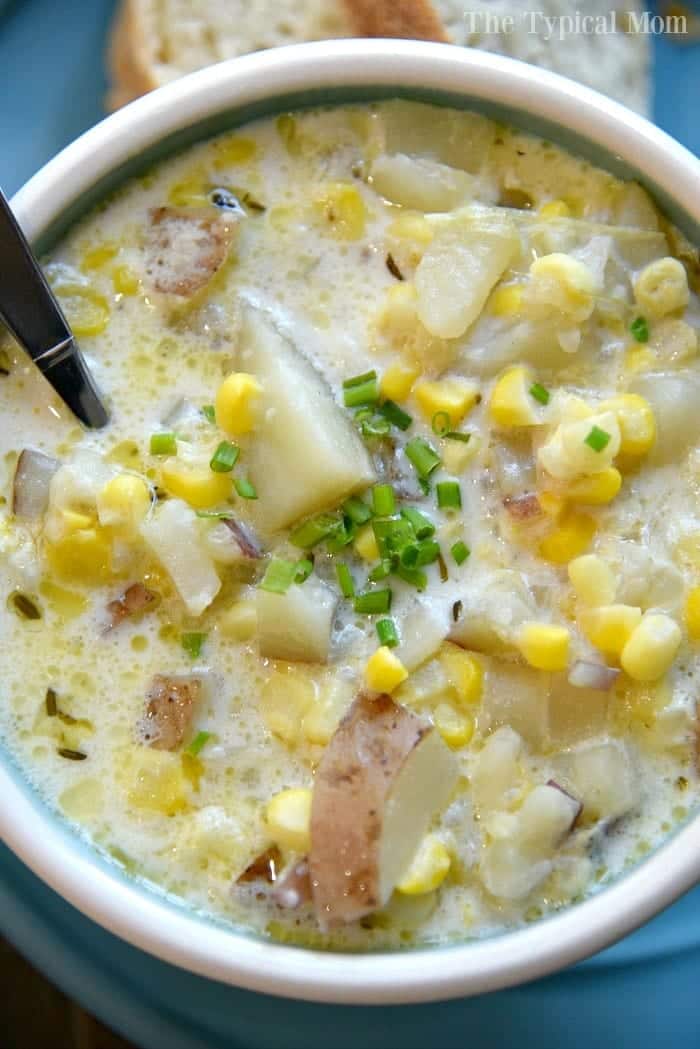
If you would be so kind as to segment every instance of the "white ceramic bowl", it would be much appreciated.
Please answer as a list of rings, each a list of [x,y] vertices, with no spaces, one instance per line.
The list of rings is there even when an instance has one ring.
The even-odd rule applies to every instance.
[[[224,63],[183,79],[130,105],[85,134],[40,171],[14,198],[13,205],[30,239],[44,245],[97,196],[134,168],[134,157],[148,159],[251,117],[291,108],[297,103],[340,101],[398,94],[478,108],[577,149],[595,162],[639,177],[692,237],[700,230],[700,162],[651,124],[586,88],[511,60],[449,46],[397,41],[342,41],[279,49]],[[636,869],[590,899],[529,927],[478,942],[393,953],[340,955],[278,945],[226,928],[128,880],[115,866],[106,863],[41,803],[6,754],[0,762],[0,835],[31,869],[85,914],[139,948],[199,974],[255,990],[312,1000],[353,1003],[411,1002],[478,993],[535,978],[596,951],[632,930],[679,896],[700,878],[700,819],[693,820]]]

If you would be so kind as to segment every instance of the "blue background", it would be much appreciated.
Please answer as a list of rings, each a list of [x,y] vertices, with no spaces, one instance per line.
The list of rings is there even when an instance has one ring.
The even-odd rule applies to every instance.
[[[138,952],[86,920],[27,871],[6,848],[0,845],[0,930],[61,988],[126,1036],[149,1049],[217,1049],[223,1047],[298,1049],[361,1047],[368,1049],[469,1046],[478,1049],[506,1049],[528,1045],[542,1049],[700,1049],[700,889],[695,890],[633,936],[576,968],[525,987],[465,1001],[396,1008],[329,1007],[287,1002],[232,989],[192,976]],[[103,54],[113,0],[0,0],[0,185],[10,194],[64,145],[101,118],[105,89]],[[661,39],[655,40],[655,120],[696,153],[700,153],[700,46],[679,47]]]

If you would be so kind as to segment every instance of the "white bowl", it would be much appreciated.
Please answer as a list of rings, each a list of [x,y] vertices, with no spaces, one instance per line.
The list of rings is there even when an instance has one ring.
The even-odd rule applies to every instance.
[[[247,119],[311,102],[341,101],[398,94],[480,109],[578,150],[595,162],[641,179],[675,220],[696,240],[700,229],[700,163],[682,147],[646,121],[592,91],[564,79],[500,57],[444,45],[379,40],[326,42],[270,51],[227,62],[178,81],[126,107],[81,137],[41,170],[15,197],[12,205],[31,240],[44,246],[90,203],[135,168],[136,164]],[[0,761],[0,836],[37,875],[92,919],[141,949],[201,975],[263,992],[320,1001],[352,1003],[414,1002],[483,992],[540,976],[603,948],[661,910],[700,879],[700,819],[694,819],[638,867],[586,901],[523,929],[476,942],[398,952],[346,955],[283,946],[231,930],[131,881],[92,849],[43,805],[7,754]]]

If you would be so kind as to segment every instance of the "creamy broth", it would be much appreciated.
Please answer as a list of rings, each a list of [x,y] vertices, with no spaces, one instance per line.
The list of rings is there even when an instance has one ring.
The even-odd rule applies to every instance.
[[[475,115],[402,102],[283,115],[197,146],[128,185],[78,225],[44,263],[109,405],[112,419],[103,432],[83,432],[14,345],[3,343],[2,408],[2,660],[0,714],[4,742],[48,803],[130,874],[202,911],[283,941],[359,949],[464,939],[529,922],[595,892],[638,862],[686,819],[698,797],[695,764],[697,641],[700,635],[700,491],[697,257],[637,184],[622,182],[549,144]],[[389,769],[381,785],[364,785],[373,762]]]

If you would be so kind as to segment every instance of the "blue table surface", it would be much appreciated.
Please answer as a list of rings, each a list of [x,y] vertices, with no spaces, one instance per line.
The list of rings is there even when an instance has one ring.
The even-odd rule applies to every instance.
[[[91,923],[35,878],[7,849],[0,845],[0,930],[50,978],[99,1017],[147,1049],[235,1049],[349,1047],[473,1046],[477,1049],[503,1049],[530,1044],[542,1049],[663,1049],[667,1046],[700,1049],[697,1005],[700,970],[700,888],[621,943],[577,967],[534,984],[470,1000],[396,1008],[329,1007],[274,999],[227,987],[190,975],[143,954]],[[115,0],[0,0],[0,125],[5,146],[0,155],[0,185],[10,194],[62,147],[103,116],[105,39]],[[700,46],[680,47],[655,39],[655,121],[695,152],[700,154]]]

